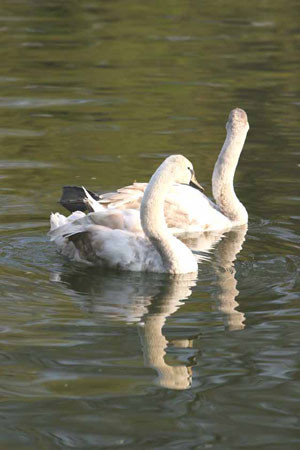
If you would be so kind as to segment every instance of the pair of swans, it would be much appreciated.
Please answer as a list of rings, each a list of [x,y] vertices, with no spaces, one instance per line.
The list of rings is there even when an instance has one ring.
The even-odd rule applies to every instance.
[[[87,215],[77,210],[67,218],[57,213],[51,215],[51,225],[50,236],[63,254],[76,261],[82,261],[106,267],[124,270],[160,272],[180,274],[197,272],[197,261],[189,248],[176,238],[173,234],[185,232],[217,231],[229,229],[234,226],[247,223],[248,217],[246,209],[238,199],[234,191],[233,180],[235,171],[246,137],[249,127],[246,114],[243,110],[236,108],[230,114],[226,125],[227,135],[214,169],[212,181],[214,197],[216,201],[216,205],[200,192],[201,187],[195,178],[192,163],[181,155],[172,155],[164,161],[154,174],[148,184],[140,183],[121,189],[116,193],[103,195],[98,203],[87,193],[87,203],[93,212]]]

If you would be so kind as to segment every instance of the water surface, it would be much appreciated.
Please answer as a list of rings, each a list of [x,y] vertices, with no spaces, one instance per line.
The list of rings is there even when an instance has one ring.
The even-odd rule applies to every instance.
[[[1,29],[0,107],[1,251],[0,281],[1,303],[0,332],[0,445],[1,449],[96,449],[100,448],[157,449],[298,449],[300,444],[299,419],[299,318],[299,169],[299,33],[296,2],[270,1],[242,4],[238,1],[145,3],[141,2],[29,2],[21,1],[2,2]],[[47,237],[49,211],[63,210],[57,203],[63,184],[78,184],[103,192],[138,180],[146,182],[162,159],[171,153],[183,153],[194,162],[197,175],[209,195],[212,169],[225,136],[224,128],[229,111],[238,105],[247,111],[251,126],[236,176],[236,191],[250,213],[249,229],[234,230],[219,240],[199,267],[198,279],[174,280],[162,275],[104,273],[68,263],[57,254]],[[208,235],[205,242],[193,243],[202,251],[218,239]]]

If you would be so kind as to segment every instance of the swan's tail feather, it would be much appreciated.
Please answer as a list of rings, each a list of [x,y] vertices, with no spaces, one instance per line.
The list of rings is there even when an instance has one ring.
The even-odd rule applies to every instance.
[[[51,213],[50,218],[50,232],[63,225],[66,223],[66,217],[57,212],[55,213]]]
[[[63,234],[63,229],[69,230],[74,232],[79,230],[80,225],[82,228],[82,224],[78,223],[77,220],[87,216],[81,211],[77,211],[73,213],[68,217],[66,217],[58,212],[54,213],[51,213],[50,218],[50,230],[48,234],[50,236],[50,240],[55,240],[55,238]]]
[[[139,183],[135,182],[133,185],[127,186],[120,188],[115,192],[104,193],[100,197],[100,203],[109,209],[119,208],[124,209],[139,209],[141,200],[143,196],[145,190],[147,186],[147,183]]]

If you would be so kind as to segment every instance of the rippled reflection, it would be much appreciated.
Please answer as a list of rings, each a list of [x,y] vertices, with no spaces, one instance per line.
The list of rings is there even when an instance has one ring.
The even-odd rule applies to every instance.
[[[218,291],[215,298],[216,304],[216,308],[224,314],[224,319],[225,327],[230,331],[243,329],[245,325],[244,322],[245,318],[244,314],[236,309],[239,306],[236,298],[240,292],[236,289],[237,281],[235,277],[236,271],[234,266],[234,262],[238,254],[242,250],[242,246],[249,226],[245,225],[233,229],[223,234],[219,233],[202,233],[189,238],[188,236],[183,240],[191,248],[195,251],[210,255],[214,251],[213,265],[217,278],[216,286]]]
[[[104,272],[94,268],[93,271],[87,269],[72,273],[64,274],[55,273],[51,275],[52,281],[63,282],[76,292],[85,295],[85,300],[82,304],[83,309],[103,315],[113,321],[120,320],[125,321],[129,324],[137,323],[143,351],[145,366],[155,369],[157,373],[155,383],[162,387],[172,389],[186,389],[190,387],[192,382],[192,363],[170,365],[165,359],[167,346],[177,346],[181,348],[189,348],[193,346],[193,340],[188,338],[169,341],[163,333],[163,328],[168,318],[177,311],[190,296],[196,283],[195,275],[184,275],[173,277],[163,275]],[[209,255],[215,246],[216,257],[212,263],[217,276],[216,286],[218,291],[216,298],[216,306],[223,314],[226,327],[231,331],[244,328],[244,314],[236,310],[238,305],[236,298],[239,292],[236,288],[234,263],[236,256],[240,251],[247,231],[246,226],[224,234],[208,233],[184,239],[199,253],[200,271],[202,261],[211,259]]]
[[[245,327],[245,315],[236,309],[239,305],[236,299],[239,293],[238,289],[236,288],[237,282],[235,277],[236,271],[234,266],[234,262],[238,253],[241,251],[243,242],[244,242],[248,227],[246,225],[232,230],[226,234],[225,238],[222,239],[216,249],[214,265],[215,271],[217,275],[217,288],[218,292],[216,298],[217,309],[223,312],[225,327],[230,331],[242,329]]]
[[[189,279],[177,278],[166,284],[157,297],[154,297],[148,308],[148,313],[144,315],[139,331],[143,348],[145,366],[154,368],[157,373],[156,384],[169,389],[186,389],[191,386],[192,378],[192,370],[191,366],[181,365],[169,365],[165,360],[165,350],[170,344],[163,333],[163,327],[168,317],[175,312],[180,306],[182,300],[186,300],[191,294],[191,289],[195,282],[193,278]],[[179,341],[173,342],[173,345],[185,348],[192,346],[192,340],[184,339]]]
[[[168,317],[177,311],[183,303],[192,294],[192,288],[196,282],[195,274],[182,275],[174,277],[152,274],[112,273],[108,272],[96,273],[98,271],[84,270],[81,274],[75,273],[61,276],[57,273],[51,275],[51,280],[67,283],[76,293],[85,294],[84,301],[81,305],[83,309],[99,314],[112,321],[125,321],[128,325],[137,323],[146,367],[151,367],[157,371],[157,378],[156,383],[163,387],[174,389],[187,389],[191,384],[191,367],[183,365],[169,365],[164,358],[169,343],[163,332],[163,327]],[[188,339],[179,341],[178,346],[187,348],[191,345]]]

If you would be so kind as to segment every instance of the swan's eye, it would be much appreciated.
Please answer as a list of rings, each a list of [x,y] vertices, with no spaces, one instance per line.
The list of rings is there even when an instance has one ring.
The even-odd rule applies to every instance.
[[[193,176],[194,171],[193,171],[192,167],[189,166],[188,169],[191,173]]]

